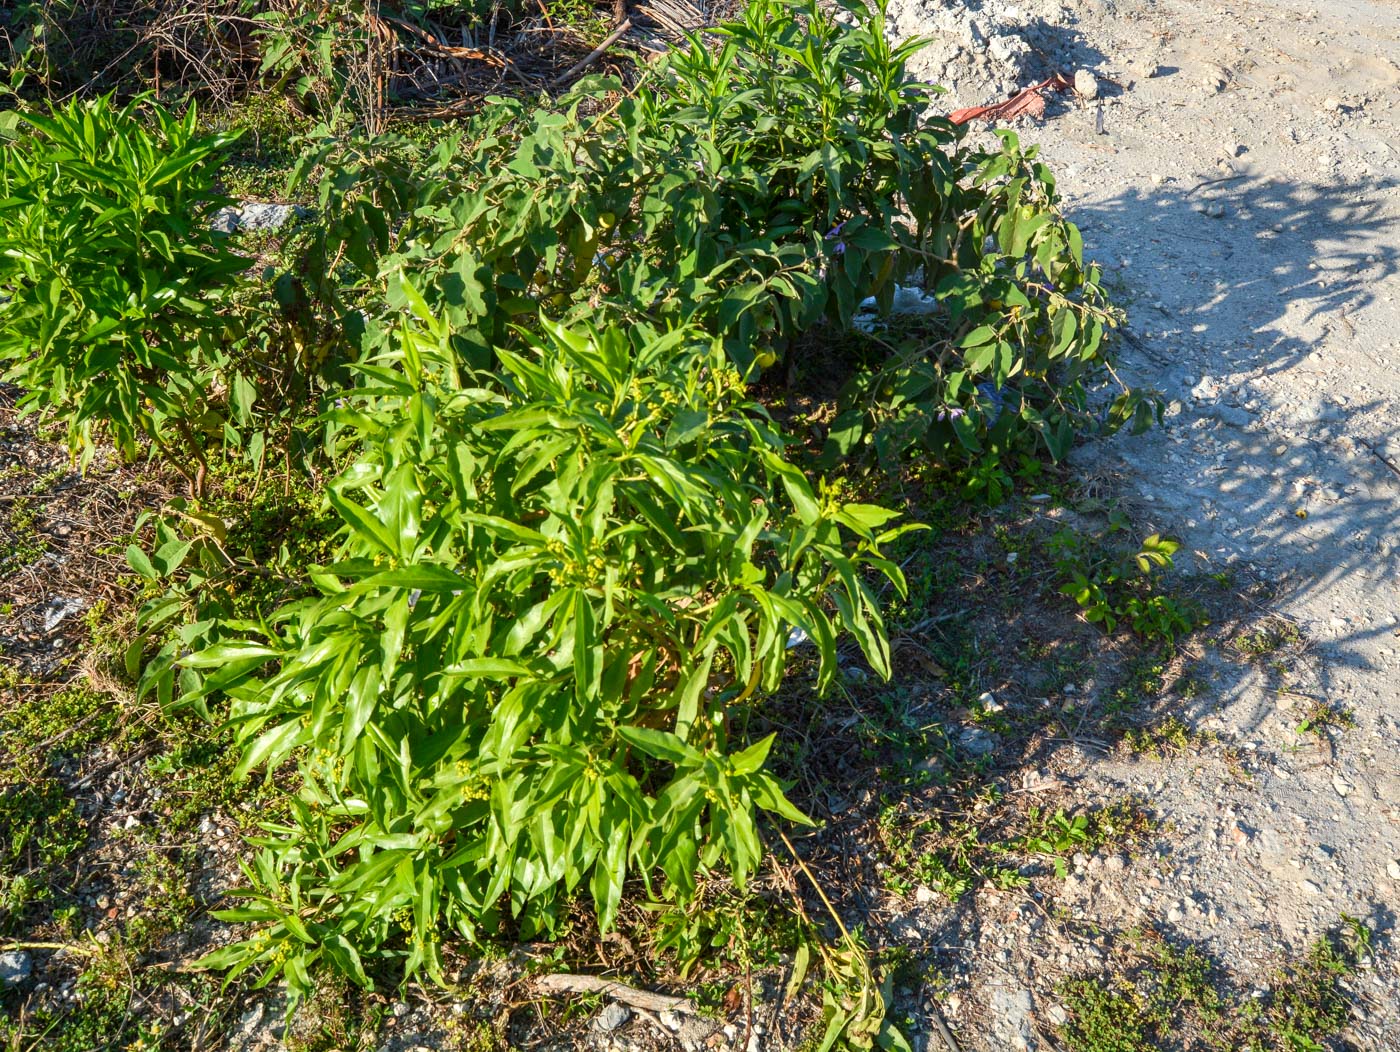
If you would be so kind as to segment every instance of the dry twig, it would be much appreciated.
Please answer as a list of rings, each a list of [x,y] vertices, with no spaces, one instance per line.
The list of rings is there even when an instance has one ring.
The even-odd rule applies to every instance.
[[[551,82],[550,87],[557,87],[572,79],[598,59],[615,43],[633,27],[630,18],[625,20],[586,57]]]
[[[696,1013],[694,1006],[685,998],[638,989],[621,983],[596,976],[565,973],[554,973],[538,977],[535,981],[536,990],[548,995],[571,994],[601,994],[632,1007],[654,1012],[668,1011],[675,1012]]]

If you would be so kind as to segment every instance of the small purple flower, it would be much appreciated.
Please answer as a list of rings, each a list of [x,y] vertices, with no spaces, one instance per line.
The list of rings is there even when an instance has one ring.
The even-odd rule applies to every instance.
[[[838,238],[844,226],[846,221],[842,221],[834,226],[831,230],[827,232],[824,239],[828,241]],[[846,248],[845,242],[838,239],[832,249],[832,254],[838,256],[843,255]]]
[[[952,406],[954,407],[947,407],[936,414],[936,419],[940,421],[947,421],[961,418],[966,415],[966,411],[960,407]]]
[[[408,606],[410,610],[414,609],[422,594],[421,589],[413,589],[410,593],[408,599]]]

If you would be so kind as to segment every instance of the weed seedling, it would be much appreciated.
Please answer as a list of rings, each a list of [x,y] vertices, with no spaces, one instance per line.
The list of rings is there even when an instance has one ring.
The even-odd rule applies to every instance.
[[[1352,710],[1320,700],[1313,700],[1309,704],[1296,728],[1299,735],[1312,734],[1325,743],[1335,733],[1340,733],[1353,729],[1356,725],[1355,715]]]

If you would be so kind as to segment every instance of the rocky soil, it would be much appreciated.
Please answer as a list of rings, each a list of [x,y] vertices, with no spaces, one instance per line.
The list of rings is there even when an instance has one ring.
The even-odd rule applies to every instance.
[[[1290,620],[1309,644],[1284,670],[1209,660],[1210,686],[1181,714],[1192,726],[1237,742],[1249,774],[1233,778],[1220,760],[1191,754],[1156,764],[1110,760],[1070,746],[1056,760],[1089,797],[1136,792],[1151,800],[1175,830],[1169,854],[1085,862],[1064,883],[1074,915],[1118,929],[1146,921],[1165,924],[1246,975],[1282,949],[1300,950],[1343,911],[1373,926],[1382,950],[1366,977],[1348,1038],[1355,1049],[1400,1049],[1400,970],[1392,942],[1400,898],[1400,259],[1400,4],[1390,0],[1082,0],[1078,2],[895,0],[890,25],[898,35],[931,34],[935,41],[915,60],[921,74],[949,86],[948,108],[988,103],[1053,71],[1093,73],[1099,97],[1053,99],[1046,120],[1017,129],[1042,145],[1076,220],[1130,313],[1123,378],[1162,389],[1169,403],[1166,426],[1140,437],[1120,436],[1079,450],[1079,466],[1112,474],[1139,523],[1183,537],[1201,570],[1264,580],[1278,589],[1270,608]],[[1098,952],[1031,924],[978,945],[949,1020],[970,1049],[1051,1049],[1043,1035],[1063,1015],[1050,990],[1055,971]],[[1356,724],[1329,749],[1307,744],[1298,731],[1304,708],[1319,700],[1354,711]]]

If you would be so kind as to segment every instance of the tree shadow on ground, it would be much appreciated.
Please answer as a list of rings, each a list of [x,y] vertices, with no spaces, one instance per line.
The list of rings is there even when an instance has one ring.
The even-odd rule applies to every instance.
[[[1193,731],[1224,715],[1225,736],[1208,746],[1193,738],[1173,760],[1135,756],[1072,713],[1076,705],[1097,717],[1151,657],[1075,622],[1074,606],[1043,581],[1038,596],[1006,569],[1006,554],[987,538],[942,550],[927,619],[896,627],[896,681],[884,694],[860,688],[825,713],[829,735],[800,731],[809,748],[797,759],[798,799],[829,825],[798,843],[849,926],[863,923],[873,942],[928,961],[946,987],[984,999],[993,983],[1035,992],[1040,1011],[1058,979],[1082,970],[1102,945],[1089,929],[1123,930],[1148,918],[1167,923],[1180,897],[1184,919],[1167,924],[1199,940],[1228,912],[1231,938],[1301,952],[1324,919],[1317,909],[1363,913],[1381,943],[1393,939],[1393,916],[1359,880],[1258,912],[1231,900],[1268,895],[1309,865],[1371,875],[1383,846],[1346,840],[1353,806],[1368,807],[1369,795],[1334,790],[1336,750],[1294,731],[1303,714],[1280,706],[1280,692],[1344,704],[1357,671],[1374,672],[1400,577],[1400,454],[1392,382],[1378,372],[1348,379],[1349,401],[1292,380],[1331,368],[1352,368],[1375,348],[1353,346],[1365,312],[1400,268],[1400,246],[1380,197],[1397,183],[1298,186],[1246,175],[1228,181],[1128,191],[1072,210],[1101,257],[1119,262],[1132,319],[1123,372],[1132,383],[1160,387],[1175,405],[1163,428],[1086,444],[1072,474],[1103,476],[1105,491],[1123,493],[1136,537],[1159,530],[1188,540],[1177,562],[1200,579],[1221,572],[1214,627],[1186,655],[1201,689],[1166,691],[1144,704],[1139,723],[1179,718]],[[1070,869],[1079,897],[1065,893],[1048,860],[1012,854],[1032,884],[1001,889],[981,877],[955,902],[917,886],[922,857],[950,849],[945,831],[964,818],[987,823],[984,841],[1023,829],[1028,803],[1076,814],[1156,778],[1162,818],[1182,825],[1148,838],[1137,856],[1110,875],[1111,846]],[[1252,655],[1235,643],[1264,628],[1277,610],[1339,593],[1356,605],[1315,615],[1298,639]],[[915,977],[895,1000],[927,1025],[929,984]],[[957,1027],[1011,1047],[992,1014],[962,1015]],[[985,758],[969,757],[969,728],[996,726],[1010,720]],[[941,642],[954,624],[973,644],[962,668]],[[1064,672],[1033,679],[1028,652],[1049,669],[1063,655]],[[1266,812],[1289,779],[1288,813],[1271,820]],[[974,711],[984,691],[1001,708],[993,721]],[[812,782],[841,787],[835,796],[803,791]],[[1192,883],[1174,887],[1170,870],[1180,867]],[[1223,825],[1223,799],[1242,810]],[[907,660],[909,649],[922,649],[932,665]],[[1270,967],[1262,955],[1240,974]],[[977,818],[1001,807],[1005,821]],[[1220,219],[1195,209],[1223,206]],[[1251,791],[1230,792],[1231,777]],[[1217,792],[1200,781],[1225,779]]]
[[[1077,463],[1107,465],[1127,476],[1140,515],[1152,526],[1184,536],[1213,570],[1235,560],[1256,566],[1294,609],[1344,589],[1364,598],[1306,629],[1331,652],[1337,667],[1367,668],[1376,642],[1393,635],[1394,584],[1400,571],[1400,387],[1364,316],[1400,269],[1399,227],[1387,199],[1400,180],[1297,184],[1245,174],[1206,184],[1131,190],[1072,209],[1086,236],[1108,260],[1131,261],[1119,271],[1129,282],[1130,330],[1121,354],[1131,382],[1159,387],[1173,403],[1166,426],[1148,435],[1093,442],[1077,454]],[[1218,220],[1196,210],[1223,208]]]

